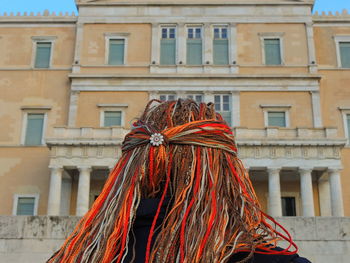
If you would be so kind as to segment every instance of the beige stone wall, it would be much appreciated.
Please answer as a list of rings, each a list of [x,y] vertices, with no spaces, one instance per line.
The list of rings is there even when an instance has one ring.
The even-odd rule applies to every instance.
[[[106,74],[110,73],[121,74],[145,74],[149,72],[148,67],[151,61],[151,24],[85,24],[84,28],[81,63],[83,65],[81,73],[102,73]],[[109,66],[106,59],[106,34],[112,34],[110,33],[125,34],[127,39],[126,52],[126,65],[116,66]]]
[[[125,111],[125,121],[124,119],[125,128],[130,128],[130,122],[141,114],[148,100],[148,96],[149,96],[147,92],[81,92],[79,95],[78,106],[77,121],[76,125],[79,127],[100,127],[100,112],[102,109],[97,107],[98,104],[127,104],[129,107],[121,109]]]
[[[44,27],[40,26],[26,27],[0,27],[0,46],[1,50],[5,50],[7,51],[0,56],[0,68],[10,68],[31,67],[33,60],[33,44],[32,37],[56,37],[54,44],[54,48],[52,62],[54,68],[70,68],[73,61],[73,57],[75,38],[75,28],[73,25],[68,27]]]
[[[317,61],[320,67],[320,74],[323,76],[320,84],[321,106],[324,126],[331,126],[338,127],[339,136],[345,136],[345,132],[342,113],[339,109],[339,107],[350,107],[350,75],[348,69],[342,69],[338,68],[337,59],[336,46],[334,36],[341,35],[345,35],[350,36],[350,28],[343,26],[333,26],[321,27],[316,25],[314,28]],[[346,147],[342,152],[342,163],[344,168],[342,171],[341,176],[343,191],[345,215],[350,216],[350,195],[349,191],[350,179],[350,148]]]
[[[313,125],[311,99],[311,95],[307,92],[240,92],[241,118],[241,126],[251,128],[260,128],[264,127],[264,117],[263,108],[260,107],[260,105],[288,105],[292,107],[289,109],[290,121],[290,128],[302,127],[306,127],[311,128]]]
[[[307,73],[308,58],[305,25],[303,24],[266,24],[263,23],[259,24],[237,24],[237,31],[238,55],[238,64],[241,66],[240,73],[245,74],[270,74]],[[279,33],[282,40],[282,55],[285,67],[265,66],[263,68],[263,62],[261,42],[261,34],[270,34]]]
[[[14,194],[21,194],[25,195],[30,194],[39,194],[39,198],[38,215],[45,215],[47,211],[47,204],[49,180],[50,171],[48,167],[49,163],[49,150],[45,147],[0,147],[0,187],[1,185],[0,198],[1,202],[0,211],[0,215],[11,215],[14,202]]]
[[[50,175],[49,164],[49,150],[46,146],[28,147],[20,147],[23,128],[23,121],[26,111],[21,107],[48,107],[52,109],[44,110],[47,114],[46,135],[50,134],[54,126],[61,126],[66,124],[68,115],[70,82],[68,76],[72,64],[75,38],[75,26],[51,27],[35,26],[31,27],[0,27],[0,49],[4,51],[0,57],[0,139],[0,183],[1,187],[0,200],[8,200],[0,205],[0,214],[8,215],[12,214],[14,194],[39,194],[38,215],[46,214]],[[45,36],[56,37],[53,48],[52,69],[40,70],[32,70],[33,58],[33,46],[32,37]]]

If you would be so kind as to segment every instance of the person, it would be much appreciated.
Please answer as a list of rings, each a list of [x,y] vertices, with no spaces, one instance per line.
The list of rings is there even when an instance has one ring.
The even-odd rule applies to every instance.
[[[142,115],[132,126],[132,130],[126,136],[122,145],[122,155],[112,171],[101,193],[93,205],[61,247],[47,262],[51,263],[86,262],[92,263],[127,262],[143,263],[156,262],[223,262],[253,262],[306,263],[310,261],[298,256],[296,245],[287,231],[271,217],[262,211],[247,172],[238,156],[233,132],[221,116],[215,111],[213,103],[197,103],[191,99],[161,102],[157,100],[151,100],[147,105]],[[284,249],[277,246],[282,239],[290,244]]]

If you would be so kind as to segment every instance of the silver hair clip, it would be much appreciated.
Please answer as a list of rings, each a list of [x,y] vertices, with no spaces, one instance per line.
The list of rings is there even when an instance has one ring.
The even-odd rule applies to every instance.
[[[153,146],[161,146],[159,145],[163,144],[164,140],[164,138],[162,134],[158,133],[153,133],[155,134],[152,134],[150,138],[150,142],[152,145]]]

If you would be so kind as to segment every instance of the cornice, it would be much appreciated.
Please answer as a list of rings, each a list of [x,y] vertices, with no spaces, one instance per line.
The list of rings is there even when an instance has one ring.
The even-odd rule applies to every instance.
[[[311,74],[305,74],[273,75],[263,75],[243,74],[239,75],[229,74],[159,74],[137,75],[124,75],[102,74],[98,75],[94,74],[69,74],[69,78],[74,79],[102,79],[106,78],[119,79],[180,79],[225,79],[274,79],[278,78],[289,79],[321,79],[322,77],[321,75]]]
[[[126,1],[119,1],[113,2],[109,1],[89,0],[76,0],[76,4],[78,7],[87,6],[275,6],[284,5],[305,6],[309,6],[313,7],[314,3],[314,0],[267,0],[263,1],[255,0],[219,0],[213,1],[205,0],[198,2],[194,1],[176,0],[164,0],[152,1],[138,0],[134,1],[130,0]]]

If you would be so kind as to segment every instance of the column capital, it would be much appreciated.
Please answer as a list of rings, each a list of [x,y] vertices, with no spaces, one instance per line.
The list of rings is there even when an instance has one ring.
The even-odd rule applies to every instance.
[[[64,170],[63,166],[53,165],[51,165],[50,164],[49,169],[58,171],[62,172]]]
[[[271,173],[281,173],[279,172],[283,169],[280,167],[269,167],[265,170],[270,174]]]
[[[309,167],[300,167],[298,170],[300,174],[307,174],[312,172],[313,168]]]
[[[343,168],[329,168],[327,169],[328,173],[334,174],[332,173],[340,173],[342,169]]]
[[[92,171],[92,167],[90,166],[78,166],[77,168],[80,172],[85,171],[91,172]]]

